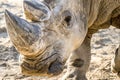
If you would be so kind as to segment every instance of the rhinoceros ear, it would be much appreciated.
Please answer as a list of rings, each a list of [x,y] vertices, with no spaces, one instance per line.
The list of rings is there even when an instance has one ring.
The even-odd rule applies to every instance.
[[[24,12],[27,19],[34,21],[44,21],[48,20],[51,16],[51,12],[49,6],[48,5],[43,3],[42,1],[38,0],[24,0],[23,3]]]

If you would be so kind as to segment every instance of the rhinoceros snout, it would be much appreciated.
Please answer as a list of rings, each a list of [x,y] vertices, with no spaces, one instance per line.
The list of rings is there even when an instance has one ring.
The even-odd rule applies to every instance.
[[[63,70],[64,69],[63,65],[64,66],[60,61],[56,60],[50,63],[51,64],[37,63],[33,63],[34,61],[33,62],[29,62],[25,61],[21,64],[21,72],[25,75],[34,76],[32,75],[37,76],[46,76],[51,77],[59,75]]]

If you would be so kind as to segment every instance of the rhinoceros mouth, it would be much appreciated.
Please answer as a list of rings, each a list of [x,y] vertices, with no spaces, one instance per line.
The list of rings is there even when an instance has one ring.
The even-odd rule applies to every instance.
[[[44,52],[44,55],[43,56],[39,55],[42,56],[38,58],[40,59],[35,59],[25,58],[27,57],[24,58],[22,63],[21,66],[21,72],[26,75],[30,75],[41,76],[49,76],[50,77],[59,75],[63,70],[63,67],[64,65],[62,61],[60,61],[60,56],[59,58],[58,53],[54,53],[51,55],[45,58],[43,57],[48,54],[45,53],[46,49]]]

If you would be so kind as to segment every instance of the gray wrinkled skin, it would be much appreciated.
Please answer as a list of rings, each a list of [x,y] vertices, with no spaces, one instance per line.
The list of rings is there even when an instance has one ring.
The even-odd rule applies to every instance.
[[[50,76],[55,76],[59,74],[63,71],[65,62],[67,65],[67,73],[63,76],[62,80],[87,80],[86,75],[87,70],[89,66],[91,57],[90,50],[90,43],[92,35],[100,29],[109,28],[110,25],[112,25],[116,27],[116,28],[120,28],[120,0],[24,0],[23,3],[24,12],[26,19],[27,20],[24,20],[14,15],[10,12],[6,10],[5,12],[5,16],[7,28],[8,33],[11,40],[16,48],[20,53],[20,54],[24,56],[21,58],[21,69],[22,73],[26,75],[47,76],[52,77]],[[120,47],[116,50],[115,57],[112,61],[112,71],[118,73],[118,76],[120,76]]]

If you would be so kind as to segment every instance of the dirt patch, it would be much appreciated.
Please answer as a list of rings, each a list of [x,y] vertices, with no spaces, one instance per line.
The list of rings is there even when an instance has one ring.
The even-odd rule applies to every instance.
[[[4,17],[4,10],[7,9],[15,14],[20,17],[24,17],[22,16],[23,10],[22,12],[21,5],[22,5],[21,0],[0,0],[0,80],[33,80],[51,80],[49,79],[44,77],[33,77],[25,76],[20,73],[19,62],[19,54],[13,46],[9,39],[8,35],[7,35],[5,27],[6,27]],[[110,29],[106,29],[98,31],[98,33],[94,34],[92,40],[91,46],[92,50],[91,49],[92,54],[92,58],[91,63],[89,70],[87,74],[89,80],[119,80],[119,78],[115,75],[117,74],[112,73],[110,67],[111,63],[111,59],[114,57],[114,53],[116,49],[120,43],[120,30],[117,29],[113,27],[108,28]],[[57,79],[61,77],[59,76],[55,78],[50,79],[52,80],[59,80]]]

